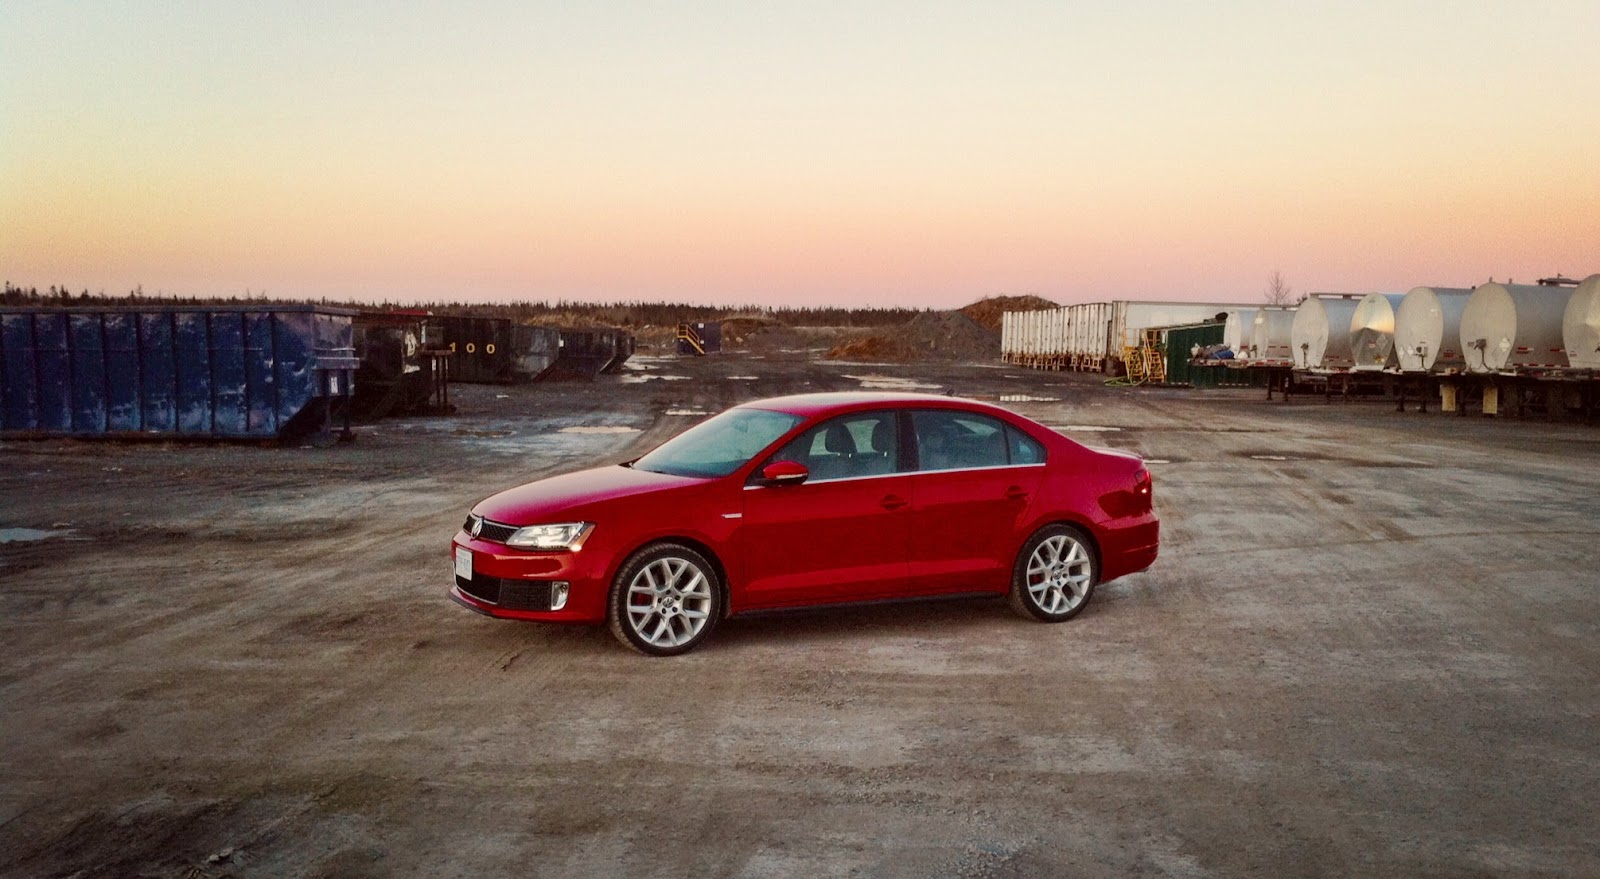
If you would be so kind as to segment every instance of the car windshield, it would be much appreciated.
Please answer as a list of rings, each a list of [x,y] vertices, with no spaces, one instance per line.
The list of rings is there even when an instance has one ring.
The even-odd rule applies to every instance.
[[[730,474],[783,435],[802,420],[798,415],[760,409],[736,408],[724,412],[673,438],[636,461],[633,466],[637,469],[666,474],[703,478],[719,478]]]

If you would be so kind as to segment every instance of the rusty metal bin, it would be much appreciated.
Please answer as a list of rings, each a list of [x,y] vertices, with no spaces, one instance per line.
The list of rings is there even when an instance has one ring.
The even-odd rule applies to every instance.
[[[450,351],[450,380],[454,382],[507,384],[533,382],[544,376],[559,358],[561,343],[561,332],[551,327],[517,325],[505,318],[458,316],[433,316],[428,318],[429,329],[437,327],[442,337],[441,343]]]

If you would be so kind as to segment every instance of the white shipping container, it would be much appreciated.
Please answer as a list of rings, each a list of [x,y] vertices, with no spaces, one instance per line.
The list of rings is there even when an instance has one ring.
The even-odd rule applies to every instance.
[[[1113,347],[1111,340],[1115,311],[1115,302],[1091,303],[1086,309],[1082,337],[1081,356],[1083,369],[1098,371],[1106,369],[1110,361],[1121,356],[1120,346]]]
[[[1142,342],[1144,329],[1193,324],[1217,319],[1218,315],[1244,306],[1237,303],[1207,303],[1156,301],[1152,302],[1119,300],[1112,304],[1110,339],[1106,351],[1109,356],[1120,358],[1124,347],[1138,347]]]
[[[1123,300],[1114,302],[1081,303],[1046,312],[1010,312],[1002,319],[1002,352],[1009,360],[1031,366],[1099,370],[1111,362],[1121,362],[1124,346],[1139,346],[1146,329],[1199,323],[1216,319],[1218,315],[1240,307],[1231,304],[1183,302],[1140,302]]]
[[[1065,353],[1066,313],[1064,309],[1055,309],[1042,313],[1046,329],[1046,347],[1050,354],[1050,367],[1059,369],[1065,366]]]

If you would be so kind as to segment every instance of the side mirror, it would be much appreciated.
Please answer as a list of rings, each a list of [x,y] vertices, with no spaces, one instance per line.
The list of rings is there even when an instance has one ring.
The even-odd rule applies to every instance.
[[[771,463],[763,468],[760,475],[760,484],[768,486],[798,485],[804,482],[809,476],[809,470],[803,465],[797,462],[784,460]]]

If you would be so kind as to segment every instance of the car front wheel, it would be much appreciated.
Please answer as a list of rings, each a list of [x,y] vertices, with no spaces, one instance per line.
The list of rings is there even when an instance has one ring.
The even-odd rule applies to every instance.
[[[665,656],[681,654],[693,649],[710,634],[721,614],[721,593],[715,567],[699,552],[679,544],[665,543],[648,546],[635,553],[621,568],[613,584],[608,607],[608,620],[612,633],[624,644],[646,655]]]
[[[1015,564],[1010,599],[1012,606],[1024,615],[1047,622],[1062,622],[1078,614],[1091,598],[1098,579],[1098,564],[1089,540],[1079,529],[1066,525],[1050,525],[1037,532],[1024,544]]]

